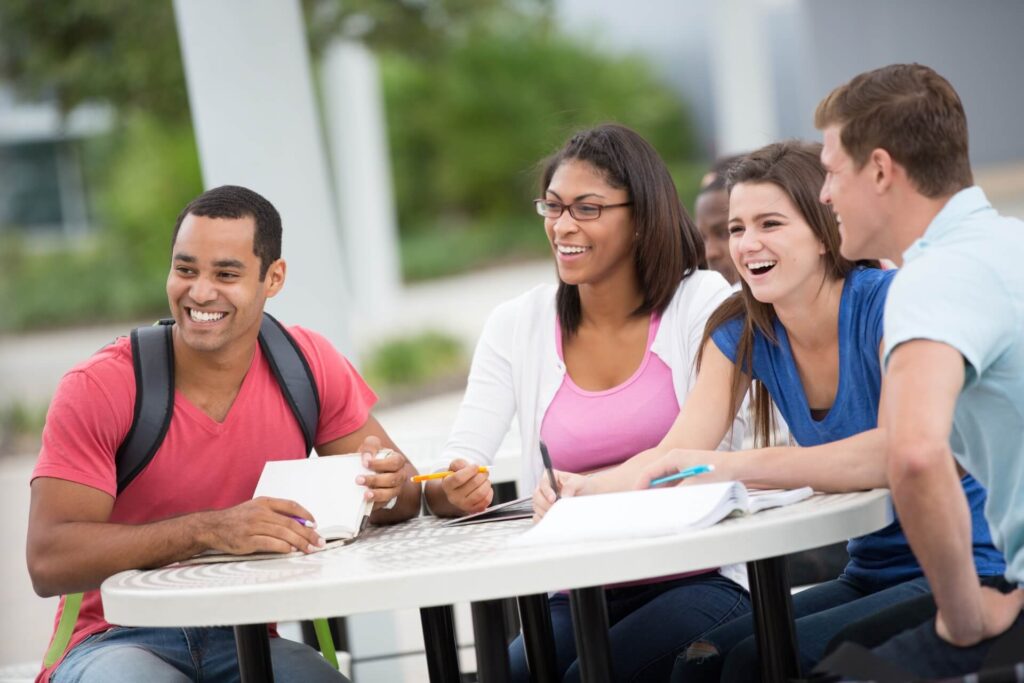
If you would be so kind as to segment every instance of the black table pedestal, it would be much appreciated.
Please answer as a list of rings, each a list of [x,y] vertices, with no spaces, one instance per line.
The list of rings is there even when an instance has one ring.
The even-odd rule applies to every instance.
[[[554,643],[553,631],[547,594],[536,594],[519,597],[517,600],[523,634],[524,646],[531,683],[544,683],[558,680]]]
[[[268,631],[266,624],[237,625],[233,627],[236,643],[240,676],[242,683],[273,683],[274,678],[271,662]]]
[[[421,608],[420,611],[429,679],[433,683],[460,683],[460,673],[455,636],[453,612],[450,605]]]
[[[756,637],[760,661],[761,679],[764,683],[783,683],[799,676],[799,664],[792,610],[792,602],[784,557],[776,557],[747,563]]]
[[[508,645],[506,639],[504,600],[498,599],[471,603],[475,650],[476,654],[478,683],[509,683],[511,677],[509,664]]]
[[[609,624],[603,586],[570,590],[570,601],[578,659],[582,682],[587,683],[611,683],[613,679],[608,633]]]

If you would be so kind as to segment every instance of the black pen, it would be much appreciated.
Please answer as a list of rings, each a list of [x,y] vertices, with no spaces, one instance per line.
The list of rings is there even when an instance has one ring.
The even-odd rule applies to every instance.
[[[543,463],[546,469],[551,486],[556,496],[556,500],[560,500],[560,490],[555,476],[548,451],[543,441],[539,441],[539,446]]]

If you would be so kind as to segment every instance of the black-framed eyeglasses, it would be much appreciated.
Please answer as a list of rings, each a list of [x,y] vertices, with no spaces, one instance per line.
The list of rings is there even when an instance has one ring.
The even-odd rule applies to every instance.
[[[541,198],[533,200],[538,215],[551,219],[558,219],[566,209],[573,218],[579,221],[588,221],[598,219],[604,209],[623,207],[632,205],[632,202],[627,202],[615,204],[599,204],[587,202],[579,202],[567,205],[555,200]]]

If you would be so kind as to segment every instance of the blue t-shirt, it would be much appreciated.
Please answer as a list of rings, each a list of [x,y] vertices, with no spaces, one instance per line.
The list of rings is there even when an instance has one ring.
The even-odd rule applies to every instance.
[[[894,281],[885,314],[886,358],[901,343],[919,338],[945,343],[959,351],[965,360],[965,382],[956,403],[951,441],[952,450],[965,469],[975,475],[989,492],[985,511],[996,546],[1004,552],[1008,562],[1006,576],[1009,581],[1024,586],[1024,355],[1024,241],[1024,224],[1019,220],[998,215],[979,187],[969,187],[952,196],[921,237],[904,252],[904,267]]]
[[[857,267],[845,278],[839,310],[839,378],[835,401],[823,419],[815,420],[811,414],[785,329],[777,319],[773,326],[779,343],[773,343],[755,329],[752,376],[764,384],[798,444],[807,447],[840,440],[876,427],[881,386],[880,348],[883,337],[883,315],[887,292],[896,272]],[[897,520],[882,530],[851,540],[848,545],[850,560],[845,573],[872,588],[880,588],[918,577],[923,573]],[[965,476],[962,481],[971,509],[975,564],[980,575],[997,575],[1003,572],[1003,556],[994,548],[983,514],[985,491],[971,476]],[[712,337],[719,349],[734,362],[743,322],[735,317],[713,332]]]

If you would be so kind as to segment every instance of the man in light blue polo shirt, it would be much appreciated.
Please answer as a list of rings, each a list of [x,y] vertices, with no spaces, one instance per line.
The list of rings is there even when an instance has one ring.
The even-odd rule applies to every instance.
[[[900,634],[873,652],[923,676],[954,676],[978,670],[997,636],[1024,628],[1024,348],[1024,222],[998,215],[973,181],[968,157],[966,117],[959,97],[947,81],[927,66],[891,65],[858,76],[829,94],[818,107],[815,123],[824,133],[822,159],[828,174],[820,196],[841,218],[842,254],[849,259],[890,258],[902,267],[890,289],[884,318],[885,372],[879,422],[887,431],[888,474],[894,501],[911,545],[931,585],[939,612],[928,623]],[[1006,584],[993,588],[979,586],[972,559],[968,509],[952,454],[960,464],[988,489],[986,514],[995,544],[1007,557]]]

